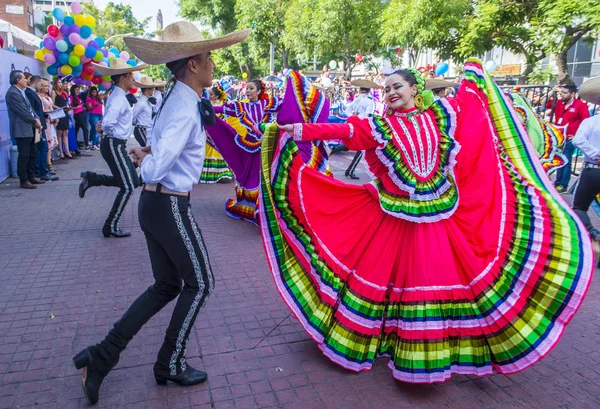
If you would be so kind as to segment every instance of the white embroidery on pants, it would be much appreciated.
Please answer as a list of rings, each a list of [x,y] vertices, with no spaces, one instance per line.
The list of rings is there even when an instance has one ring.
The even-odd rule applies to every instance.
[[[205,285],[201,275],[201,269],[191,240],[186,230],[181,216],[179,212],[179,203],[176,196],[170,196],[171,204],[171,209],[180,234],[182,238],[187,250],[194,269],[194,271],[199,288],[197,293],[180,330],[176,343],[176,347],[169,364],[171,376],[177,376],[177,358],[180,354],[184,354],[183,346],[183,342],[193,317],[203,296]],[[180,360],[182,372],[186,370],[185,358]]]
[[[194,218],[191,212],[191,208],[188,206],[188,217],[190,220],[191,225],[203,258],[207,271],[206,271],[209,284],[209,294],[213,292],[214,288],[214,276],[208,257],[206,248],[205,248],[203,240],[201,236]]]

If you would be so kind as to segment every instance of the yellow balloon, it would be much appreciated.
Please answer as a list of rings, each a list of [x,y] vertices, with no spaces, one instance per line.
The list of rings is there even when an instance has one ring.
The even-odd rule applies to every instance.
[[[72,74],[72,67],[69,65],[63,65],[61,68],[62,74],[64,75],[68,75]]]
[[[78,44],[74,46],[74,50],[73,51],[75,55],[76,56],[80,57],[84,55],[85,53],[85,48],[83,45],[79,44]]]
[[[79,26],[81,28],[84,24],[85,26],[85,18],[84,16],[80,14],[76,14],[74,17],[75,24]]]
[[[245,71],[242,75],[242,78],[245,79],[249,76],[248,75]]]
[[[39,49],[35,51],[34,56],[37,59],[43,61],[44,59],[44,52],[43,54],[42,50]]]
[[[50,50],[46,48],[43,48],[42,51],[44,55],[48,54],[52,54],[53,52]]]
[[[96,22],[94,17],[92,16],[86,16],[85,19],[85,24],[83,25],[86,25],[93,29],[95,26]]]

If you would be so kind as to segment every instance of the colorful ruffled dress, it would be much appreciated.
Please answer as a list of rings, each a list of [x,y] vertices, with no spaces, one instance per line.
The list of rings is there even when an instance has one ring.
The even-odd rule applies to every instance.
[[[329,103],[322,93],[310,86],[310,82],[296,71],[292,71],[288,76],[285,98],[270,98],[252,102],[239,102],[226,103],[221,107],[215,107],[215,112],[225,114],[238,121],[234,124],[229,118],[225,121],[217,117],[215,125],[207,127],[207,131],[219,151],[235,175],[235,185],[236,197],[226,200],[225,211],[231,217],[257,223],[257,203],[260,189],[261,145],[263,134],[259,125],[274,122],[276,113],[285,106],[285,114],[279,116],[280,123],[310,122],[326,122],[329,110]],[[327,154],[321,143],[306,142],[299,145],[302,158],[306,163],[322,172],[328,172]],[[277,134],[276,125],[267,128],[266,132]]]
[[[544,168],[549,175],[566,164],[566,159],[562,152],[565,140],[563,129],[544,120],[535,112],[530,102],[519,92],[512,92],[510,96],[515,110],[524,124],[527,132]]]
[[[455,99],[437,101],[428,111],[398,111],[388,117],[350,118],[347,124],[295,124],[293,136],[286,133],[263,139],[260,208],[260,225],[267,258],[281,297],[327,358],[352,371],[369,370],[377,357],[386,356],[395,379],[415,383],[446,382],[452,374],[491,375],[494,371],[506,374],[518,372],[540,361],[556,344],[585,297],[593,272],[592,244],[584,227],[553,187],[514,109],[476,60],[466,63],[466,76]],[[321,174],[305,165],[299,156],[296,141],[342,138],[351,150],[365,150],[365,158],[374,180],[362,186],[346,184]]]
[[[207,141],[205,155],[205,159],[200,179],[200,183],[209,184],[217,183],[223,180],[229,180],[233,179],[233,174],[231,170],[224,159],[215,146],[213,141],[208,136]]]

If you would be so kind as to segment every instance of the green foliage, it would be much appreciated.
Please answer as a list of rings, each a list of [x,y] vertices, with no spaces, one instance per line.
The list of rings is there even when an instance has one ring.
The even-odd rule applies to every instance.
[[[170,80],[172,76],[169,70],[167,69],[165,64],[158,65],[153,65],[149,66],[142,71],[143,74],[149,76],[155,81],[159,80],[166,81]]]
[[[456,52],[458,40],[464,32],[472,15],[472,2],[468,0],[416,0],[412,1],[406,0],[391,0],[389,5],[383,13],[380,19],[381,24],[380,33],[383,43],[408,49],[411,54],[411,63],[417,58],[420,52],[430,48],[436,50],[438,57],[442,59],[453,58],[460,61],[464,58]]]
[[[141,21],[134,16],[131,6],[109,2],[104,10],[101,10],[93,4],[87,3],[83,3],[83,14],[93,16],[96,21],[96,26],[94,30],[94,34],[107,40],[112,36],[121,34],[132,33],[136,36],[143,35],[151,19],[147,18]],[[129,50],[120,36],[110,41],[109,46],[114,47],[122,51]]]

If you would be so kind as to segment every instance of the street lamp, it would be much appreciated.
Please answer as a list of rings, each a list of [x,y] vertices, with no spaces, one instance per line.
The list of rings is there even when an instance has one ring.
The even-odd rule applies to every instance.
[[[109,38],[105,40],[105,44],[107,44],[113,39],[119,37],[129,36],[135,34],[133,33],[128,33],[124,34],[120,34],[114,35]]]

